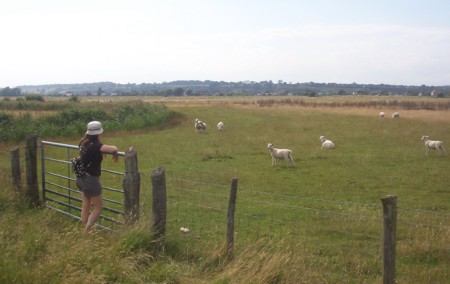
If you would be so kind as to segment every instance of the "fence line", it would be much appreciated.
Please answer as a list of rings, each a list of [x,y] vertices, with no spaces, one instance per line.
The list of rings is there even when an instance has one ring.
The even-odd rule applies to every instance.
[[[397,206],[398,210],[413,211],[419,213],[425,213],[435,215],[447,216],[450,217],[450,214],[447,213],[437,212],[429,210],[418,209],[410,208],[398,207]]]
[[[354,215],[346,213],[341,213],[337,210],[326,210],[315,207],[308,207],[296,205],[290,205],[279,203],[275,203],[267,201],[264,201],[242,197],[242,194],[248,192],[255,194],[267,195],[299,200],[326,202],[336,204],[357,205],[362,207],[377,208],[381,208],[381,205],[366,203],[362,203],[347,201],[340,201],[323,199],[299,197],[299,196],[283,194],[279,194],[262,191],[249,190],[241,187],[239,190],[240,195],[238,199],[238,202],[246,201],[287,208],[289,209],[294,208],[308,210],[314,210],[330,214],[336,214],[344,216],[353,217]],[[229,196],[215,193],[206,192],[193,189],[186,189],[186,187],[178,187],[174,185],[171,185],[170,189],[174,189],[194,193],[200,193],[207,195],[217,196],[226,198]],[[181,181],[186,183],[206,185],[207,186],[213,186],[228,187],[224,184],[212,183],[175,178],[167,178],[171,181]],[[450,216],[450,214],[436,212],[425,210],[410,208],[403,208],[397,207],[399,211],[403,210],[414,211],[420,213],[426,213],[431,215],[444,216]],[[381,217],[363,216],[359,215],[353,218],[361,218],[377,220],[381,220]],[[424,224],[409,222],[399,222],[401,223],[413,225],[428,225]]]
[[[298,245],[308,247],[310,252],[320,251],[321,258],[331,257],[323,262],[332,264],[334,255],[341,255],[345,258],[357,260],[359,255],[365,259],[364,264],[370,269],[375,265],[380,268],[382,251],[380,247],[383,240],[381,232],[383,225],[381,205],[358,202],[321,199],[282,194],[271,193],[263,190],[249,190],[244,187],[239,189],[236,207],[236,238],[238,247],[247,245],[261,238],[267,238],[271,240],[285,241],[294,250]],[[221,190],[227,186],[220,183],[200,181],[193,179],[171,177],[168,192],[170,196],[169,203],[177,203],[169,205],[172,219],[179,220],[179,224],[190,227],[192,235],[188,242],[203,242],[216,234],[220,241],[223,231],[213,226],[218,222],[224,222],[217,217],[225,214],[226,195]],[[403,259],[405,252],[415,254],[414,246],[426,244],[421,250],[432,252],[440,251],[441,245],[434,243],[435,239],[441,242],[446,233],[446,214],[440,214],[432,211],[418,209],[416,219],[412,218],[410,213],[397,220],[398,237],[402,252],[398,257]],[[429,230],[430,234],[422,233],[419,239],[415,235],[419,230],[414,230],[414,226],[426,225],[424,233]],[[351,270],[341,272],[344,278],[351,277]],[[412,208],[403,208],[398,213],[416,211]],[[433,224],[441,221],[441,225]],[[427,216],[432,220],[428,223]],[[172,226],[171,230],[178,230]],[[355,262],[355,266],[362,265]],[[277,199],[275,202],[270,199]]]
[[[381,235],[375,236],[375,232],[379,233],[382,221],[387,219],[361,214],[364,208],[375,209],[382,206],[362,203],[335,201],[323,199],[308,198],[284,194],[274,194],[269,192],[243,189],[239,191],[237,204],[235,229],[237,236],[245,241],[239,245],[246,245],[253,240],[262,236],[279,240],[290,240],[292,246],[307,245],[311,248],[317,248],[329,255],[333,255],[336,251],[345,256],[351,256],[356,253],[374,256],[379,256],[379,243],[375,248],[373,240],[381,240]],[[227,186],[223,184],[177,178],[171,178],[169,183],[167,193],[170,197],[168,205],[169,218],[168,229],[170,237],[176,237],[175,232],[177,226],[188,224],[191,228],[190,234],[184,234],[188,247],[191,242],[211,242],[216,243],[223,239],[227,196],[218,191]],[[56,188],[42,191],[56,196],[47,196],[44,193],[44,198],[52,202],[48,207],[67,215],[72,214],[60,209],[59,205],[75,210],[79,208],[70,201],[81,202],[81,198],[71,195],[79,192],[71,188],[75,179],[70,176],[70,161],[57,158],[46,158],[42,145],[42,168],[43,178],[42,185]],[[305,201],[312,201],[332,203],[338,207],[329,209],[321,207],[303,206],[296,204],[288,204],[266,201],[267,196],[275,197],[292,202]],[[62,164],[69,176],[46,170],[45,161]],[[430,215],[435,218],[449,215],[426,210],[407,208],[403,211],[414,211],[419,214]],[[411,226],[423,226],[445,229],[449,226],[408,222],[399,222],[395,219],[397,226],[404,224]],[[402,241],[403,244],[412,243],[408,236],[413,230],[404,232],[404,228],[400,228],[400,233],[408,237]],[[66,180],[68,185],[62,185],[52,180],[45,180],[46,175],[53,178]],[[104,211],[115,214],[125,213],[115,208],[105,207]],[[111,191],[115,194],[121,194],[125,192],[106,185],[107,191]],[[112,198],[106,197],[105,201],[118,205],[125,205]],[[105,174],[125,176],[122,172],[106,170]],[[124,223],[109,216],[103,216],[103,219],[111,222]],[[423,235],[423,242],[435,237],[434,233],[433,236]],[[374,214],[381,215],[381,211],[363,211]],[[54,197],[68,198],[68,203]],[[164,189],[164,196],[166,186],[164,177],[164,183],[159,186]],[[373,258],[369,262],[377,263],[381,260]],[[354,214],[343,212],[351,208]],[[303,214],[299,211],[308,211],[311,215]],[[391,245],[395,249],[395,236]],[[155,196],[153,196],[153,208],[155,208]],[[165,236],[165,225],[161,235]],[[312,243],[306,243],[306,239],[312,240]],[[434,244],[430,243],[428,247],[432,248]],[[147,176],[137,171],[140,176]],[[251,199],[245,196],[251,194]],[[394,205],[395,212],[398,207]],[[257,199],[260,194],[261,200]],[[154,187],[152,173],[152,183]],[[264,205],[258,207],[254,205]],[[361,208],[352,208],[356,206]]]

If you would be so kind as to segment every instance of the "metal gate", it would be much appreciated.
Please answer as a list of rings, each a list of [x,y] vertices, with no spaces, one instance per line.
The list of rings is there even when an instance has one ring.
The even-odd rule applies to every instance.
[[[81,206],[81,193],[76,186],[76,177],[71,168],[71,159],[79,156],[78,146],[45,141],[41,141],[41,164],[42,194],[44,203],[47,208],[54,210],[67,216],[73,218],[80,220]],[[124,173],[114,170],[102,168],[102,176],[101,180],[103,191],[103,209],[96,225],[105,229],[112,230],[125,224],[124,214],[124,193],[123,189],[119,189],[123,179]],[[118,156],[124,156],[124,152],[119,152]]]

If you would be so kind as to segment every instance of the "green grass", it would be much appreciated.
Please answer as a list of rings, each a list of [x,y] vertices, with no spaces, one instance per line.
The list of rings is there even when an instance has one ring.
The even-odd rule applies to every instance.
[[[102,138],[104,143],[116,145],[123,151],[131,145],[137,150],[141,180],[141,226],[116,236],[99,232],[83,241],[86,249],[99,242],[93,250],[100,255],[82,261],[83,265],[68,269],[50,267],[48,258],[64,267],[72,266],[73,257],[64,260],[59,248],[70,246],[64,239],[54,242],[54,236],[67,231],[82,239],[79,228],[64,218],[44,211],[20,212],[31,218],[45,214],[44,218],[28,231],[14,228],[13,221],[17,208],[2,204],[2,228],[7,228],[0,239],[0,251],[14,264],[1,263],[6,274],[17,273],[16,278],[28,277],[40,267],[55,279],[64,274],[79,282],[86,273],[94,280],[108,282],[128,282],[211,283],[342,283],[381,282],[381,258],[382,212],[380,198],[392,194],[398,195],[397,280],[409,283],[444,283],[448,277],[448,252],[450,197],[449,156],[425,155],[424,145],[420,140],[421,135],[430,135],[432,139],[450,141],[449,123],[414,119],[404,116],[399,120],[379,120],[373,116],[298,107],[233,108],[225,106],[176,108],[185,117],[175,126],[160,130],[154,128],[134,133],[105,133]],[[152,170],[160,166],[166,169],[168,196],[167,248],[164,254],[155,253],[146,233],[151,211],[151,192],[150,177]],[[232,177],[238,178],[238,197],[236,207],[236,259],[228,259],[223,255],[229,190]],[[286,168],[283,160],[278,167],[272,167],[269,153],[266,147],[269,142],[279,147],[292,149],[296,167]],[[325,135],[336,143],[337,149],[330,151],[320,149],[319,135]],[[208,123],[208,132],[204,134],[195,133],[194,126],[195,117]],[[20,271],[16,269],[23,257],[33,259],[36,264]],[[214,127],[219,120],[225,122],[225,131],[219,134]],[[8,160],[2,158],[2,168],[8,171]],[[179,227],[188,227],[190,231],[187,235],[180,232]],[[78,140],[61,139],[63,143],[76,144]],[[56,221],[57,223],[44,230],[37,229]],[[20,250],[24,255],[14,255],[13,250]],[[7,158],[6,145],[1,154]],[[101,257],[113,259],[106,264]],[[11,203],[5,197],[1,203]],[[29,244],[39,238],[34,247]],[[113,166],[106,159],[105,166]]]

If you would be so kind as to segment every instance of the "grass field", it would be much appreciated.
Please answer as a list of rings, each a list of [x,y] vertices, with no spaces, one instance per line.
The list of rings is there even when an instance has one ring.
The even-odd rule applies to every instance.
[[[406,110],[392,108],[305,106],[277,102],[263,106],[255,103],[262,98],[173,98],[149,99],[149,103],[162,103],[182,114],[182,119],[169,128],[104,134],[102,141],[118,146],[123,151],[132,146],[137,150],[141,177],[142,220],[148,220],[151,207],[150,173],[157,167],[165,167],[168,180],[168,207],[167,252],[177,263],[170,265],[165,261],[145,260],[147,267],[139,267],[143,277],[133,276],[132,282],[151,282],[194,283],[198,281],[221,283],[365,283],[381,282],[382,258],[381,254],[382,214],[380,198],[394,194],[398,196],[397,255],[397,278],[400,283],[445,283],[449,277],[450,197],[450,156],[426,155],[421,136],[428,135],[432,138],[450,142],[450,111]],[[229,190],[232,177],[238,179],[238,197],[236,207],[236,258],[228,261],[223,255]],[[273,168],[266,143],[273,143],[275,147],[292,149],[296,167],[286,168],[283,161]],[[4,245],[11,235],[23,236],[13,230],[11,222],[0,217],[9,234],[3,233],[0,243]],[[319,135],[324,135],[337,145],[336,150],[326,151],[320,148]],[[2,172],[9,172],[8,151],[11,145],[2,145]],[[208,123],[208,133],[198,134],[194,129],[195,117]],[[381,120],[377,117],[379,111],[400,111],[400,120],[388,118]],[[98,266],[97,271],[108,280],[108,273],[115,275],[119,282],[131,280]],[[100,233],[91,238],[105,242],[120,242],[117,236],[104,236]],[[57,138],[58,142],[77,145],[77,138]],[[214,127],[220,120],[225,123],[225,131],[219,134]],[[316,98],[339,104],[346,98],[331,98]],[[190,234],[179,233],[181,226],[190,228]],[[51,240],[52,230],[41,232]],[[49,267],[43,256],[39,266]],[[45,241],[41,246],[44,252],[50,249]],[[9,250],[3,249],[5,256],[14,257]],[[375,98],[357,98],[363,102]],[[107,161],[105,167],[119,167],[111,164]],[[1,263],[5,272],[11,271]]]

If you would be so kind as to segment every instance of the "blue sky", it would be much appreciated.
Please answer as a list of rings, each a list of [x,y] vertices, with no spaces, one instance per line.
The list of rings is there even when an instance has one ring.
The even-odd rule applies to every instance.
[[[26,85],[111,81],[117,83],[148,83],[184,80],[249,81],[266,81],[342,83],[421,85],[450,85],[450,1],[380,0],[376,1],[328,0],[303,1],[201,0],[129,0],[125,1],[107,0],[20,0],[10,1],[0,0],[0,32],[2,39],[0,46],[0,87]]]

